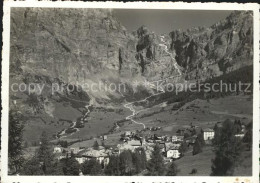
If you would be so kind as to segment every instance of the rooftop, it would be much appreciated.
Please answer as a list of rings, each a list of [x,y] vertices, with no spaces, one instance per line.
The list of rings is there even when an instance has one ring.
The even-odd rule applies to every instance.
[[[141,146],[141,142],[138,140],[130,140],[132,141],[128,141],[127,143],[132,146]]]
[[[203,132],[214,132],[214,130],[209,128],[205,128],[207,129],[203,129]]]
[[[107,154],[102,152],[98,150],[90,149],[92,150],[86,150],[82,151],[79,153],[77,154],[80,156],[85,156],[97,158],[100,157],[106,157],[107,155]]]

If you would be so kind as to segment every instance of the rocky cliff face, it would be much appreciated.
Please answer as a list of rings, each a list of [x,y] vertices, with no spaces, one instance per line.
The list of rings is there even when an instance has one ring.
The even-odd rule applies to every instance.
[[[171,53],[169,49],[170,47],[170,40],[168,35],[157,35],[153,32],[149,31],[145,26],[141,26],[134,34],[138,40],[136,48],[136,58],[138,62],[141,67],[141,71],[142,75],[150,79],[151,80],[160,79],[175,75],[181,75],[182,69],[176,62],[175,55]]]
[[[82,82],[93,74],[100,73],[107,71],[112,71],[113,73],[130,74],[134,74],[139,72],[137,62],[135,58],[135,38],[125,30],[121,24],[114,19],[110,10],[90,9],[86,11],[81,9],[70,9],[66,10],[56,9],[41,9],[37,8],[23,9],[12,9],[11,38],[12,42],[11,53],[12,57],[10,62],[14,63],[20,61],[24,71],[31,71],[48,75],[59,78],[66,82]],[[136,70],[132,70],[129,68],[136,68]]]
[[[182,74],[185,79],[194,79],[197,75],[194,73],[199,73],[199,78],[205,79],[220,75],[235,70],[244,66],[252,64],[253,52],[253,43],[252,12],[246,12],[236,11],[224,20],[215,24],[208,28],[202,27],[189,29],[185,31],[179,30],[172,31],[169,35],[157,35],[143,26],[133,33],[129,33],[116,19],[113,15],[112,10],[104,9],[66,9],[16,8],[11,9],[11,72],[29,73],[48,76],[52,78],[58,78],[66,83],[79,84],[89,83],[104,79],[113,78],[119,80],[123,79],[130,80],[137,77],[152,80],[167,77],[178,74]]]
[[[218,76],[224,73],[230,72],[246,65],[251,65],[253,60],[253,31],[252,24],[253,26],[252,12],[246,11],[235,11],[229,15],[226,19],[215,24],[208,28],[203,27],[193,28],[186,31],[177,30],[170,33],[171,41],[171,50],[176,53],[176,59],[177,63],[186,69],[188,79],[194,78],[195,69],[199,68],[199,77],[202,79]]]

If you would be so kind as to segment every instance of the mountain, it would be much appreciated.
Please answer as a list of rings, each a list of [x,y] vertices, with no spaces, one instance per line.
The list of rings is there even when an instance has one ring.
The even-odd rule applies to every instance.
[[[246,66],[253,64],[253,44],[252,11],[234,11],[225,19],[209,27],[196,27],[185,30],[173,30],[167,35],[158,35],[144,26],[131,33],[117,20],[111,9],[73,9],[45,8],[12,8],[11,19],[10,73],[28,80],[28,74],[31,82],[36,81],[35,77],[48,79],[51,83],[56,82],[74,85],[80,87],[98,82],[104,88],[107,83],[127,83],[127,89],[125,93],[105,91],[87,91],[88,97],[95,101],[110,101],[132,97],[141,93],[150,93],[149,88],[137,88],[133,85],[133,81],[154,81],[175,76],[180,76],[167,82],[174,82],[172,83],[196,80],[204,80],[220,76]]]
[[[35,83],[46,84],[42,94],[30,95],[28,91],[17,93],[10,91],[10,105],[11,109],[14,103],[28,119],[25,138],[30,142],[44,130],[54,134],[67,128],[84,112],[86,106],[93,104],[97,107],[109,108],[113,114],[108,116],[106,110],[95,111],[97,116],[102,115],[110,125],[114,125],[115,120],[123,121],[130,109],[134,109],[129,106],[125,109],[121,106],[128,101],[136,101],[150,96],[154,91],[152,87],[136,86],[134,82],[154,81],[168,78],[167,82],[172,83],[198,80],[205,81],[213,81],[221,79],[227,80],[238,73],[250,73],[253,62],[253,20],[251,11],[234,11],[225,19],[209,27],[196,27],[186,30],[173,30],[168,34],[158,35],[144,25],[133,32],[128,32],[124,26],[120,23],[110,9],[70,9],[48,8],[11,8],[10,60],[10,83]],[[160,95],[155,95],[148,100],[143,100],[139,105],[159,105],[161,101],[171,103],[177,102],[181,107],[185,101],[189,102],[198,96],[191,94],[183,93],[178,96],[173,96],[171,92]],[[127,90],[123,92],[117,90],[113,92],[108,90],[94,91],[83,87],[94,83],[100,85],[104,89],[108,83],[126,83]],[[101,117],[90,124],[96,126],[99,133],[106,133],[111,129],[109,125],[101,130],[98,125],[105,125]],[[53,83],[57,83],[63,87],[61,91],[52,94],[50,90]],[[68,85],[79,88],[84,90],[72,92],[69,97]],[[93,130],[85,127],[91,135],[95,135]]]
[[[113,10],[107,9],[67,9],[17,8],[13,8],[11,15],[11,68],[20,66],[23,73],[28,72],[32,74],[44,75],[54,78],[58,78],[64,82],[76,84],[82,84],[86,82],[98,82],[94,78],[99,80],[107,77],[118,78],[125,78],[144,77],[150,80],[168,77],[179,72],[183,73],[186,79],[194,79],[195,70],[199,69],[199,77],[202,79],[218,76],[245,66],[252,64],[253,50],[253,43],[252,12],[248,11],[234,11],[225,19],[207,28],[203,27],[196,27],[184,31],[180,30],[175,30],[166,35],[157,35],[143,26],[133,33],[129,33],[116,19],[113,14]]]
[[[252,12],[248,11],[234,11],[225,19],[215,24],[208,28],[203,27],[193,28],[186,31],[175,30],[170,33],[171,41],[171,48],[176,54],[176,60],[187,72],[191,72],[187,76],[189,78],[195,77],[192,71],[198,67],[200,71],[199,77],[203,79],[218,76],[238,69],[247,65],[252,65],[253,55],[253,26]]]

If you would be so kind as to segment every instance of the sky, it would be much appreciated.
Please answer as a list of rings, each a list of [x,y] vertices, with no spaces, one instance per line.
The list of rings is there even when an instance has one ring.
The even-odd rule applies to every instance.
[[[158,34],[162,34],[166,33],[167,34],[173,30],[178,29],[183,29],[185,30],[192,27],[203,26],[208,27],[221,20],[227,17],[231,12],[226,10],[167,10],[161,10],[141,9],[143,10],[137,9],[113,9],[114,15],[122,24],[130,32],[138,29],[140,26],[145,25],[149,30],[153,31]]]

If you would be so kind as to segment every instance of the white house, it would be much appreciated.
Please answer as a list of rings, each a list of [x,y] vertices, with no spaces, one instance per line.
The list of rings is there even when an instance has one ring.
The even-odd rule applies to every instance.
[[[125,131],[124,135],[126,136],[130,136],[131,134],[131,132],[129,131]]]
[[[131,140],[126,143],[134,147],[135,148],[133,149],[138,148],[142,146],[142,144],[141,140]]]
[[[173,158],[175,159],[180,158],[181,154],[179,150],[181,145],[181,144],[165,143],[164,144],[164,150],[166,158]]]
[[[80,164],[87,160],[89,160],[93,158],[94,158],[101,163],[102,163],[103,160],[105,165],[106,165],[109,163],[109,159],[107,154],[98,150],[90,149],[89,150],[85,150],[79,153],[76,157],[76,159]]]
[[[169,149],[166,153],[166,157],[169,158],[174,158],[175,159],[180,158],[181,152],[180,154],[179,149]]]
[[[53,153],[62,153],[63,149],[63,148],[59,146],[55,146],[53,150]]]
[[[243,133],[239,133],[234,135],[236,136],[235,137],[243,139],[242,138],[246,135]]]
[[[107,135],[104,135],[103,138],[103,140],[107,140]]]
[[[203,136],[205,141],[208,140],[212,140],[214,137],[215,133],[213,129],[207,128],[208,129],[203,129]]]

